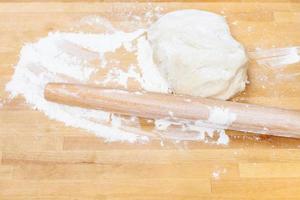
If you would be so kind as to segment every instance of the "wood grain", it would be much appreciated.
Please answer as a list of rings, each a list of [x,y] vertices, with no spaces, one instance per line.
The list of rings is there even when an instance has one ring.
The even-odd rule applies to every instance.
[[[102,15],[110,19],[117,28],[129,29],[128,24],[120,13],[132,11],[133,14],[143,15],[143,8],[149,6],[147,1],[139,3],[87,1],[31,1],[0,1],[0,102],[4,104],[0,109],[0,199],[140,199],[300,199],[300,173],[300,141],[296,139],[273,137],[261,137],[257,135],[230,132],[230,146],[218,146],[196,142],[173,143],[165,140],[163,147],[158,139],[145,144],[107,143],[83,130],[67,127],[62,123],[50,120],[41,113],[30,108],[21,97],[11,101],[4,101],[8,95],[3,89],[13,73],[13,67],[17,62],[20,49],[23,44],[44,36],[50,31],[69,29],[69,25],[88,15]],[[192,0],[188,2],[155,2],[151,6],[159,5],[167,12],[174,10],[188,8],[202,9],[215,12],[226,16],[233,35],[250,50],[258,47],[262,48],[296,46],[300,46],[300,2],[296,0],[275,0],[261,1],[239,0],[221,1],[207,0],[199,2]],[[268,68],[251,61],[249,68],[250,84],[244,93],[237,96],[234,100],[242,102],[300,110],[300,65],[296,64],[283,68]]]

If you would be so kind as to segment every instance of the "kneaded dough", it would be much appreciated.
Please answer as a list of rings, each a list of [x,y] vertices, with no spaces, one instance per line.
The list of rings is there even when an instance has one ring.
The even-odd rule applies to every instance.
[[[225,20],[222,16],[209,12],[197,10],[182,10],[165,14],[148,29],[147,36],[153,49],[153,58],[161,73],[168,83],[170,88],[174,93],[213,98],[226,100],[239,92],[244,90],[247,79],[247,57],[243,46],[232,37],[228,26]]]

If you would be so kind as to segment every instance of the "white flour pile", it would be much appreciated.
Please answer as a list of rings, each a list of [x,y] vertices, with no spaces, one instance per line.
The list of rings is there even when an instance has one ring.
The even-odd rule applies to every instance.
[[[203,128],[203,122],[174,121],[174,118],[155,120],[155,128],[150,131],[145,131],[140,128],[138,120],[135,117],[127,118],[106,112],[95,110],[91,110],[52,103],[45,100],[43,94],[45,85],[49,82],[87,83],[102,86],[112,85],[128,89],[130,80],[139,84],[141,89],[152,91],[168,93],[168,86],[157,70],[155,65],[152,60],[152,50],[144,34],[145,30],[141,29],[127,33],[117,30],[107,21],[96,17],[94,21],[89,20],[85,23],[97,23],[109,28],[109,33],[93,34],[89,33],[57,32],[51,33],[46,37],[41,39],[35,43],[27,44],[22,48],[19,61],[15,68],[15,72],[11,81],[6,85],[6,90],[10,92],[12,99],[18,95],[22,95],[33,108],[43,112],[51,119],[64,122],[66,126],[70,126],[84,129],[93,133],[107,141],[114,141],[145,142],[152,138],[169,138],[177,141],[188,140],[194,140],[208,142],[216,144],[226,144],[230,141],[228,137],[222,129]],[[209,121],[228,125],[235,120],[235,115],[227,110],[220,108],[212,108],[210,115]],[[132,61],[125,63],[123,59],[117,55],[134,55]]]

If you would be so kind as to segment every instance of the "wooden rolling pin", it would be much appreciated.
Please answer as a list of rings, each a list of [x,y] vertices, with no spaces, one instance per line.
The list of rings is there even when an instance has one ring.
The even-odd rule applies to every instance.
[[[102,110],[120,114],[137,116],[146,118],[159,119],[169,117],[169,118],[189,120],[202,120],[217,127],[233,130],[288,137],[300,137],[300,112],[290,110],[274,108],[228,101],[216,100],[197,97],[147,92],[131,92],[123,90],[103,88],[92,86],[74,84],[54,83],[49,83],[45,88],[45,98],[50,101],[62,104],[86,108]]]

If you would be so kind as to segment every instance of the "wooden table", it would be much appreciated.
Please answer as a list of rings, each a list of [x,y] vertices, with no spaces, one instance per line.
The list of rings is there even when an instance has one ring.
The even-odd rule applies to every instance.
[[[8,94],[4,90],[5,85],[10,79],[13,73],[13,65],[17,63],[20,48],[26,42],[35,41],[38,37],[46,36],[49,31],[63,30],[67,24],[88,15],[104,15],[119,25],[126,22],[119,18],[114,18],[113,12],[133,11],[133,13],[140,14],[147,3],[125,3],[65,2],[51,1],[42,3],[1,1],[0,6],[0,98],[3,105],[0,109],[0,199],[148,199],[300,199],[300,140],[275,137],[264,137],[256,135],[230,132],[230,146],[218,146],[194,142],[175,144],[168,142],[162,147],[159,140],[145,144],[107,143],[83,130],[67,127],[62,123],[50,120],[41,113],[30,109],[21,98],[8,102],[3,102]],[[257,48],[300,46],[300,4],[298,0],[270,0],[262,2],[230,0],[232,1],[213,1],[177,3],[154,3],[150,6],[158,5],[164,8],[164,12],[179,9],[194,8],[212,11],[226,16],[234,36],[250,50]],[[300,63],[282,68],[272,68],[260,66],[252,61],[249,68],[250,85],[244,93],[234,99],[239,101],[300,110]]]

